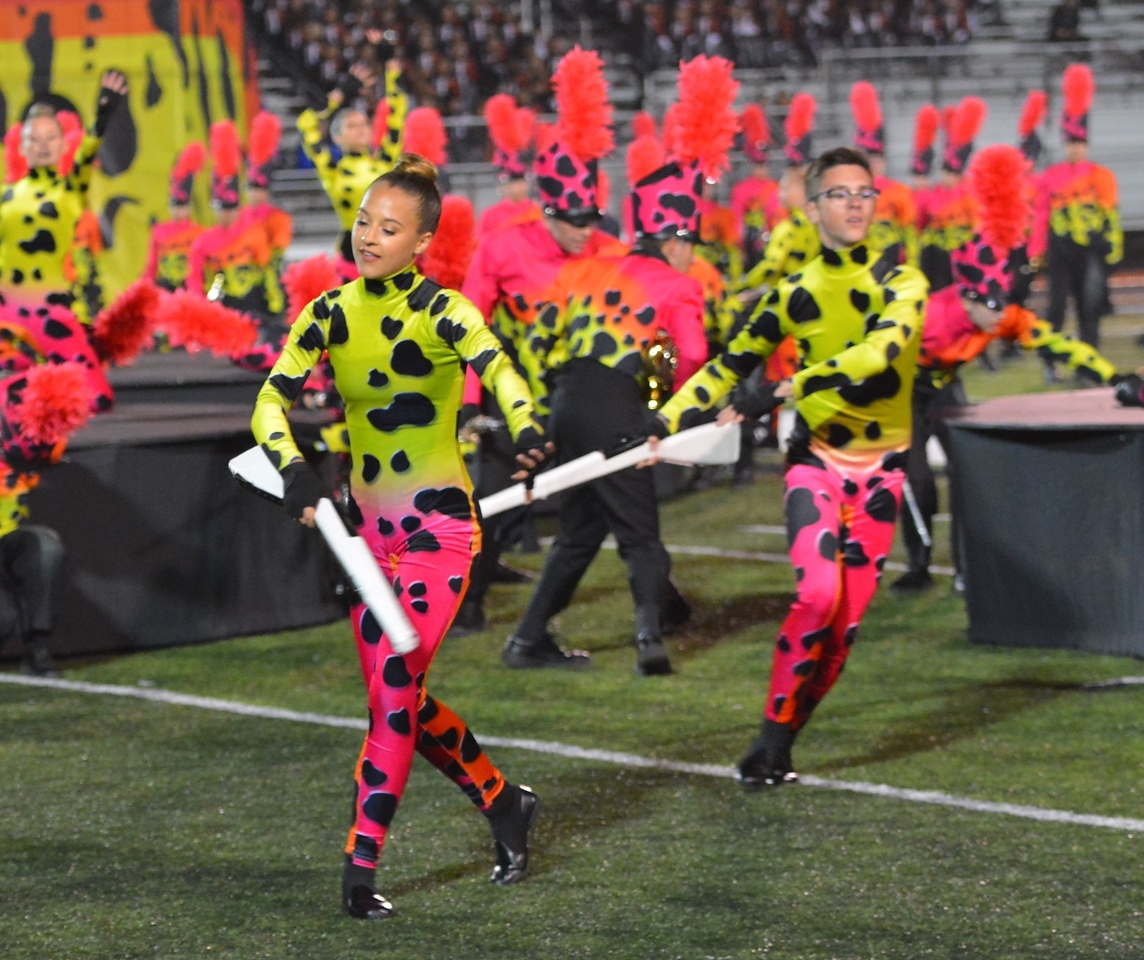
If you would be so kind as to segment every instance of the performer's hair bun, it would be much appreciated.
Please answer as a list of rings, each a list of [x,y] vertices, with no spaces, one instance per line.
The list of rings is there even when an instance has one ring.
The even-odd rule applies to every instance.
[[[409,176],[421,176],[436,185],[438,178],[437,167],[423,156],[413,153],[404,153],[393,168],[393,172]]]

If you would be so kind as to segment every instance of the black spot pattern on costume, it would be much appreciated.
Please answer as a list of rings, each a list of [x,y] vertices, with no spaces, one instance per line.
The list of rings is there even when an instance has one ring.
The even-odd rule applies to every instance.
[[[827,441],[829,445],[835,448],[841,448],[846,446],[854,437],[853,432],[847,427],[841,424],[836,423],[832,423],[828,426],[827,437]]]
[[[316,323],[311,323],[307,327],[299,336],[296,342],[301,349],[308,351],[319,351],[325,349],[325,340],[320,326]]]
[[[416,279],[416,275],[411,271],[407,271],[392,278],[392,282],[395,288],[400,291],[405,292],[409,291],[412,287]],[[429,280],[425,280],[421,288],[432,287],[430,296],[441,288],[438,285]],[[424,308],[424,305],[413,308],[419,310]]]
[[[471,763],[478,759],[482,753],[478,743],[469,730],[466,730],[461,742],[461,758],[463,763]]]
[[[437,702],[431,697],[427,696],[422,706],[418,712],[418,722],[423,726],[435,718],[439,712],[439,708]]]
[[[367,759],[363,759],[361,770],[362,781],[369,787],[377,788],[383,785],[388,779],[388,775],[383,771],[376,767]]]
[[[389,376],[385,372],[375,369],[370,370],[368,377],[368,383],[370,387],[379,388],[386,386],[390,380]]]
[[[870,561],[868,556],[865,553],[862,545],[859,541],[851,539],[847,539],[843,546],[843,561],[846,566],[853,567],[858,567],[868,565]]]
[[[448,317],[443,317],[437,322],[436,329],[437,334],[441,339],[450,344],[455,344],[460,342],[468,332],[463,324],[449,320]]]
[[[793,669],[794,674],[801,677],[807,677],[814,671],[817,661],[811,659],[807,659],[796,664]]]
[[[858,632],[858,625],[855,624],[848,627],[844,634],[844,644],[848,647],[852,646],[856,640]]]
[[[449,306],[449,297],[445,294],[441,292],[434,300],[430,308],[430,315],[435,316],[443,312]]]
[[[421,530],[410,536],[407,542],[407,550],[410,552],[436,552],[440,550],[440,543],[433,534],[428,531]]]
[[[407,587],[409,595],[413,597],[423,597],[427,592],[427,585],[422,581],[415,581]]]
[[[857,311],[864,314],[869,310],[871,299],[869,294],[852,288],[849,292],[849,298],[851,303]]]
[[[841,256],[835,251],[829,248],[823,248],[822,253],[823,260],[827,265],[834,266],[841,266],[843,263]]]
[[[455,727],[451,727],[435,737],[439,745],[447,751],[455,750],[460,740],[460,735],[458,731]]]
[[[410,605],[413,610],[418,613],[423,614],[427,613],[429,609],[429,605],[427,601],[423,599],[417,599],[412,601]]]
[[[349,338],[348,327],[344,311],[340,305],[335,304],[330,307],[330,324],[328,338],[328,344],[331,346],[345,344]]]
[[[839,545],[838,540],[834,533],[829,530],[823,530],[819,536],[817,545],[819,554],[825,559],[832,562],[836,560]]]
[[[395,529],[394,524],[382,516],[377,517],[377,528],[380,535],[388,537],[394,533]]]
[[[780,634],[776,644],[779,650],[784,653],[789,653],[791,649],[790,643],[785,634]]]
[[[43,332],[48,338],[55,339],[66,339],[71,335],[71,331],[67,325],[53,318],[49,318],[43,326]]]
[[[851,380],[845,373],[839,372],[824,376],[813,376],[806,379],[803,384],[803,393],[805,397],[821,390],[843,388],[850,384]]]
[[[772,709],[775,714],[780,713],[787,699],[785,696],[780,695],[775,697],[772,703]]]
[[[788,301],[787,314],[792,321],[798,323],[807,322],[818,319],[822,316],[820,307],[812,295],[804,287],[798,287],[792,293]]]
[[[260,444],[261,447],[268,456],[276,470],[281,468],[282,454],[278,451],[272,449],[266,444]],[[9,477],[14,477],[17,475],[13,472],[9,472]],[[271,439],[275,439],[272,434]]]
[[[415,516],[407,515],[401,519],[400,524],[403,530],[407,533],[411,533],[419,529],[422,522],[420,518]]]
[[[865,503],[866,513],[873,519],[884,522],[893,522],[897,516],[897,503],[892,493],[883,486],[872,493]]]
[[[407,297],[407,303],[411,309],[418,312],[426,309],[441,290],[441,286],[433,281],[426,279]],[[413,281],[413,274],[407,274],[394,279],[395,286],[400,290],[408,290],[409,286],[403,286],[399,281],[406,277],[410,286]]]
[[[26,254],[44,253],[51,253],[55,252],[57,248],[54,236],[47,229],[39,229],[31,240],[21,241],[17,244]]]
[[[464,579],[460,576],[455,576],[448,578],[447,584],[450,590],[455,594],[459,595],[464,585]]]
[[[905,453],[901,451],[894,451],[887,454],[882,458],[881,465],[884,470],[891,470],[895,469],[904,470],[906,466],[907,458]]]
[[[496,349],[489,349],[483,351],[475,357],[469,362],[471,367],[478,377],[482,376],[490,363],[499,355],[500,351]]]
[[[901,377],[893,367],[888,367],[881,372],[860,382],[840,389],[839,394],[848,403],[860,407],[867,406],[879,400],[890,399],[898,394],[902,386]]]
[[[47,219],[59,219],[59,213],[54,203],[50,201],[46,201],[40,205],[39,210],[40,215]]]
[[[618,343],[613,336],[605,331],[598,331],[593,338],[590,356],[599,359],[609,357],[618,351],[619,347]]]
[[[383,682],[389,687],[398,688],[404,688],[414,681],[408,671],[403,657],[398,655],[392,655],[386,658],[383,668],[382,675]]]
[[[321,297],[314,301],[312,309],[313,316],[318,320],[323,320],[329,318],[330,314],[330,306],[326,298],[328,295]]]
[[[647,306],[635,313],[635,319],[642,325],[646,326],[652,323],[655,318],[656,312],[654,306]]]
[[[306,376],[292,377],[280,373],[272,375],[269,379],[270,383],[286,401],[293,402],[300,392],[306,380]]]
[[[821,517],[821,513],[815,503],[812,491],[805,487],[794,487],[787,496],[784,506],[788,547],[792,547],[801,530],[817,522]]]
[[[860,265],[864,265],[868,263],[869,258],[867,248],[862,245],[854,246],[850,251],[850,257],[853,262]]]
[[[465,520],[472,518],[471,503],[465,491],[457,487],[446,487],[441,489],[431,488],[423,489],[414,496],[414,507],[422,513],[427,515],[434,511],[454,519]]]
[[[21,270],[17,269],[13,269],[11,276],[11,281],[13,285],[19,285],[23,283],[25,276]]]
[[[377,457],[367,453],[362,456],[362,478],[365,483],[373,483],[381,473],[381,465]]]
[[[347,499],[346,504],[346,508],[351,523],[355,529],[360,528],[364,522],[364,518],[359,507],[351,493]]]
[[[359,623],[360,631],[364,642],[370,645],[376,645],[380,640],[382,633],[382,628],[370,610],[367,608],[363,611]]]
[[[387,316],[382,318],[380,328],[383,336],[390,340],[395,340],[402,330],[404,325],[402,321]]]
[[[844,479],[843,486],[843,490],[846,495],[851,496],[859,492],[859,485],[848,477]]]
[[[612,307],[617,306],[620,304],[622,297],[621,291],[617,290],[607,290],[605,293],[605,304]]]
[[[423,353],[419,345],[414,340],[402,340],[395,344],[391,359],[391,366],[394,372],[400,375],[419,378],[427,376],[433,372],[433,364]]]
[[[804,650],[810,651],[817,645],[825,642],[831,638],[831,627],[828,625],[817,630],[809,632],[803,635],[801,639],[801,644]]]
[[[418,393],[400,393],[395,395],[391,404],[384,408],[375,408],[367,411],[367,419],[374,428],[382,432],[392,432],[404,426],[426,426],[435,420],[437,411],[432,401],[425,395]]]
[[[398,710],[388,713],[386,717],[386,721],[391,730],[400,735],[408,735],[412,729],[409,713],[405,707]]]
[[[877,421],[870,421],[866,426],[864,430],[864,434],[867,440],[875,441],[880,438],[882,433],[880,425]]]
[[[370,795],[362,804],[362,812],[366,818],[386,828],[390,826],[397,807],[397,797],[392,794],[380,791]]]
[[[778,315],[770,310],[764,310],[757,318],[752,326],[752,334],[761,337],[771,343],[779,343],[783,338]]]
[[[408,457],[404,450],[400,450],[391,456],[390,463],[391,468],[396,472],[401,473],[408,471],[411,465]]]

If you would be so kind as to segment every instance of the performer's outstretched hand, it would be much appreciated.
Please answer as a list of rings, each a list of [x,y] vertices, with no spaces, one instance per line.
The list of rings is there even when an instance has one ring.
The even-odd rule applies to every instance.
[[[522,468],[512,475],[511,479],[515,481],[527,480],[555,451],[555,445],[550,441],[546,441],[541,430],[536,427],[531,426],[523,428],[515,442],[516,460]]]
[[[96,115],[93,129],[96,136],[103,137],[112,116],[119,105],[127,96],[129,89],[127,77],[121,72],[116,70],[108,70],[101,76],[101,84],[96,103]]]

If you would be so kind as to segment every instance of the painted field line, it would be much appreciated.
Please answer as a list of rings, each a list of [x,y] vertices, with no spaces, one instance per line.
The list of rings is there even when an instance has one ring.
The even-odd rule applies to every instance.
[[[341,717],[248,704],[242,702],[190,695],[148,687],[135,687],[22,676],[0,672],[0,682],[12,685],[46,688],[70,692],[125,697],[259,718],[282,720],[365,731],[367,725],[365,719]],[[803,775],[800,784],[808,787],[855,793],[895,800],[936,805],[982,813],[1007,815],[1040,821],[1099,827],[1144,833],[1144,820],[1084,814],[1025,805],[981,801],[935,791],[914,790],[858,781],[847,781]],[[552,756],[638,768],[730,779],[736,776],[735,767],[659,760],[629,753],[587,748],[547,741],[477,735],[478,741],[492,747],[523,750]]]

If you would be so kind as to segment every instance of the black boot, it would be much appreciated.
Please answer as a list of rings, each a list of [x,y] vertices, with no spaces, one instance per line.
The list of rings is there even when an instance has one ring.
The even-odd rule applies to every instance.
[[[926,567],[916,568],[912,566],[908,570],[890,584],[890,589],[895,592],[902,593],[919,592],[931,588],[935,582]]]
[[[791,748],[797,732],[792,726],[765,719],[760,735],[752,744],[739,764],[738,781],[744,789],[752,791],[798,781],[791,758]]]
[[[58,679],[63,676],[47,649],[44,636],[35,635],[25,642],[25,651],[20,666],[20,673],[29,676]]]
[[[463,637],[478,633],[487,629],[489,625],[480,603],[472,600],[466,599],[461,603],[456,616],[447,634],[450,637]]]
[[[533,641],[514,634],[508,637],[504,646],[501,659],[505,666],[514,669],[564,668],[569,669],[587,669],[590,665],[590,657],[587,652],[578,650],[568,651],[559,646],[551,634],[545,633],[540,640]]]
[[[343,870],[342,885],[342,899],[344,908],[350,916],[356,919],[376,920],[391,917],[394,911],[392,904],[374,890],[375,869],[354,864],[350,855],[346,854]]]
[[[637,607],[635,621],[636,634],[634,640],[637,651],[636,671],[641,676],[664,675],[673,673],[667,651],[661,640],[661,613],[659,605],[645,604]]]
[[[680,593],[674,584],[669,579],[668,584],[668,597],[661,617],[663,634],[669,635],[677,631],[691,621],[692,609],[689,603]]]
[[[505,886],[520,881],[528,877],[529,865],[528,834],[540,808],[540,800],[528,786],[515,786],[507,783],[486,813],[494,839],[496,862],[489,881]]]

